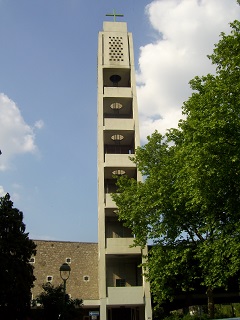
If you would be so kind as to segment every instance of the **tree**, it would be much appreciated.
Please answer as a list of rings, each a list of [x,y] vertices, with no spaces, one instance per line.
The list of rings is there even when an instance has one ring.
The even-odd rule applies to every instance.
[[[33,274],[33,268],[29,261],[31,257],[36,254],[36,246],[33,241],[29,239],[28,235],[25,231],[25,225],[23,222],[23,213],[16,208],[13,207],[13,203],[10,199],[10,195],[6,194],[5,196],[0,198],[0,273],[1,277],[0,292],[0,312],[1,316],[6,315],[6,319],[14,319],[23,317],[30,307],[31,291],[35,278]]]
[[[42,287],[44,291],[37,297],[36,302],[41,304],[43,306],[46,319],[56,320],[60,318],[58,317],[63,314],[63,310],[65,309],[65,315],[64,319],[72,319],[74,315],[76,310],[74,309],[81,307],[82,303],[82,299],[72,299],[66,294],[64,298],[64,289],[62,285],[59,285],[55,287],[50,283],[45,283]]]
[[[125,225],[132,228],[135,238],[135,244],[144,246],[150,238],[154,244],[146,263],[147,276],[151,283],[151,289],[156,303],[173,298],[177,288],[188,291],[194,289],[196,281],[206,288],[208,298],[209,316],[213,317],[214,308],[213,293],[214,289],[227,286],[229,277],[236,275],[240,269],[240,115],[240,21],[235,21],[231,24],[232,30],[230,35],[221,34],[221,39],[215,47],[213,54],[208,57],[216,67],[216,75],[209,75],[202,77],[196,77],[189,82],[193,91],[192,96],[183,104],[183,112],[185,119],[179,121],[178,129],[170,129],[164,137],[156,132],[149,137],[146,145],[137,149],[133,160],[145,178],[144,182],[138,182],[123,176],[118,181],[119,193],[112,195],[118,206],[119,219],[124,221]],[[172,287],[167,286],[171,282],[175,282]]]

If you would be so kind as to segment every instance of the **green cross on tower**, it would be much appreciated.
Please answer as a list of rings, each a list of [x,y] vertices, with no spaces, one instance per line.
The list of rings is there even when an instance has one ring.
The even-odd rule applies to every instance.
[[[116,17],[122,17],[125,15],[121,14],[116,14],[115,8],[113,11],[113,14],[106,14],[106,16],[113,16],[114,18],[114,22],[116,22]]]

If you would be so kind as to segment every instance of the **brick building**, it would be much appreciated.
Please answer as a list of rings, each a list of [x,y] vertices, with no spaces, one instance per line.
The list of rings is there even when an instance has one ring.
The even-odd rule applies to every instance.
[[[67,293],[71,295],[72,298],[76,298],[83,299],[83,308],[88,309],[85,311],[93,311],[99,308],[98,287],[98,243],[71,242],[34,240],[34,241],[37,246],[37,255],[31,259],[34,269],[34,274],[36,278],[32,291],[33,299],[35,299],[37,295],[43,291],[42,284],[49,282],[56,286],[63,282],[60,276],[59,268],[65,261],[71,266],[71,273],[69,278],[67,281]]]

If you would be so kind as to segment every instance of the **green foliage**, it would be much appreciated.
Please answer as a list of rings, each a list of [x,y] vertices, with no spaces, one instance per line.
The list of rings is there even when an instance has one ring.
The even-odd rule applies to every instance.
[[[235,311],[234,304],[226,305],[216,305],[215,308],[215,318],[217,319],[228,318],[232,318],[237,316]]]
[[[199,315],[190,315],[189,313],[187,314],[183,314],[176,311],[174,312],[172,312],[171,315],[168,316],[163,318],[163,320],[207,320],[208,318],[206,314],[201,314],[201,316]]]
[[[169,316],[161,317],[156,317],[157,319],[170,320],[205,320],[209,319],[208,315],[207,314],[207,310],[205,306],[190,306],[192,307],[188,309],[187,308],[188,312],[187,314],[183,313],[183,310],[172,311]],[[230,318],[239,317],[239,313],[240,305],[239,303],[235,303],[231,304],[219,304],[215,305],[215,319],[219,319]],[[191,313],[190,315],[189,309],[191,309]]]
[[[76,313],[76,308],[80,308],[82,304],[82,300],[78,299],[72,299],[66,294],[64,298],[64,289],[62,285],[54,287],[51,283],[47,283],[42,285],[44,291],[37,297],[36,302],[41,304],[44,309],[44,314],[46,319],[52,319],[50,320],[59,319],[60,314],[61,315],[64,313],[64,319],[72,319]]]
[[[233,309],[233,312],[236,317],[240,317],[240,303],[235,303],[231,304],[231,309]]]
[[[214,51],[209,57],[216,66],[216,75],[209,75],[202,77],[196,77],[189,82],[194,93],[183,105],[183,112],[185,119],[180,121],[177,129],[170,129],[164,137],[156,131],[149,137],[146,145],[137,149],[133,160],[145,178],[144,182],[140,182],[124,177],[118,178],[118,193],[113,195],[119,209],[119,218],[135,233],[135,245],[145,246],[150,238],[155,245],[151,251],[145,264],[147,277],[150,281],[154,300],[158,304],[166,300],[171,300],[179,290],[189,291],[201,285],[208,290],[209,304],[213,313],[212,291],[219,287],[226,287],[228,279],[240,270],[240,109],[240,21],[235,21],[231,24],[232,30],[230,35],[221,34],[221,38]]]
[[[33,241],[29,239],[28,235],[25,231],[25,226],[23,222],[23,213],[17,209],[13,207],[13,203],[10,199],[10,195],[6,194],[5,196],[0,198],[0,272],[1,276],[0,295],[0,311],[1,315],[6,313],[8,319],[16,319],[17,315],[26,313],[30,306],[31,292],[35,278],[33,274],[33,268],[29,261],[32,255],[35,255],[36,251],[36,246]]]
[[[151,282],[151,289],[154,293],[154,295],[157,299],[161,298],[161,301],[172,301],[175,296],[183,292],[181,291],[188,292],[200,287],[201,277],[201,271],[199,267],[198,262],[194,255],[194,248],[186,242],[184,242],[175,247],[157,245],[152,247],[152,248],[149,252],[149,257],[147,265],[150,271],[148,275]]]

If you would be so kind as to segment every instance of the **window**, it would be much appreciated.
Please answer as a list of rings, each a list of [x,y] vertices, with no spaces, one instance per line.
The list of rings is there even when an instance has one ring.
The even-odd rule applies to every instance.
[[[116,287],[125,287],[126,285],[126,280],[124,279],[116,279]]]
[[[124,136],[120,134],[115,134],[111,136],[111,139],[114,141],[120,141],[124,139]]]
[[[117,169],[111,172],[113,173],[111,174],[115,175],[120,176],[125,174],[126,172],[124,170],[120,169]]]
[[[47,276],[47,282],[52,282],[53,278],[53,276]]]
[[[71,258],[66,258],[66,263],[70,264],[71,262]]]
[[[29,261],[31,263],[35,263],[35,257],[31,257]]]
[[[110,107],[111,109],[115,110],[119,110],[124,106],[122,104],[118,102],[115,102],[111,104]]]
[[[86,275],[84,276],[83,277],[83,281],[85,282],[89,282],[90,280],[90,276]]]

